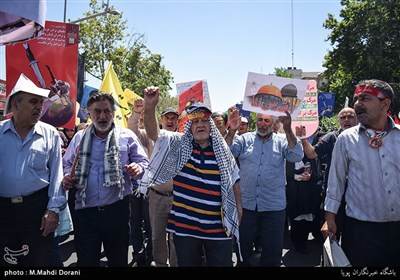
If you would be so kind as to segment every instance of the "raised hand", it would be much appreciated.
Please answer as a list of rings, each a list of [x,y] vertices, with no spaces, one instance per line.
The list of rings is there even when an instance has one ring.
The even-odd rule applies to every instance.
[[[305,126],[296,126],[295,129],[295,135],[298,137],[304,137],[306,134],[306,130]]]
[[[159,94],[160,96],[159,88],[154,86],[149,86],[151,87],[147,87],[144,91],[144,102],[146,107],[151,108],[155,108],[159,101]]]
[[[286,132],[291,130],[291,116],[289,112],[287,111],[285,111],[286,116],[279,116],[278,118],[281,123],[282,123],[283,127],[283,128],[285,131]]]
[[[229,129],[233,130],[237,130],[239,127],[241,123],[241,119],[239,114],[239,110],[235,107],[230,107],[228,110],[228,117]]]
[[[133,109],[135,113],[141,114],[143,112],[144,108],[144,99],[140,98],[138,98],[134,100]]]

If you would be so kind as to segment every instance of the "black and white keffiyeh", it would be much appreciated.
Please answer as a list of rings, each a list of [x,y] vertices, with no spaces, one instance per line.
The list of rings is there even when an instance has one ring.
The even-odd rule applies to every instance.
[[[193,148],[192,142],[193,136],[190,129],[192,124],[192,120],[188,120],[185,125],[183,133],[162,131],[161,133],[170,133],[171,137],[161,137],[156,141],[149,165],[146,169],[139,188],[140,193],[147,193],[147,188],[164,183],[174,178],[190,158]],[[235,197],[233,189],[233,185],[239,178],[239,170],[235,160],[228,146],[215,125],[212,119],[208,118],[211,128],[211,138],[216,160],[220,170],[221,182],[222,208],[222,219],[225,230],[228,236],[235,236],[239,241],[239,227],[238,216]]]
[[[114,124],[106,139],[104,158],[104,182],[103,186],[107,187],[116,186],[120,189],[119,198],[123,198],[124,185],[125,181],[124,179],[120,161],[119,140],[120,130],[119,132],[119,127]],[[81,140],[78,153],[78,159],[75,171],[76,184],[75,187],[79,190],[82,197],[82,205],[85,206],[87,182],[89,170],[93,132],[94,127],[92,123],[86,130]]]

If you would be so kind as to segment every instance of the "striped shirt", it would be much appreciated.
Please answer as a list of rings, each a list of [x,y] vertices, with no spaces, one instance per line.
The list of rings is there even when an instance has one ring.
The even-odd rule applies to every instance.
[[[395,124],[390,118],[388,133],[382,138],[383,144],[380,148],[373,148],[369,146],[369,139],[365,132],[365,128],[360,125],[347,129],[340,134],[333,150],[331,166],[328,181],[327,195],[325,201],[325,210],[333,213],[337,213],[345,188],[346,178],[348,178],[348,187],[345,195],[347,216],[363,221],[378,222],[383,222],[400,221],[400,126]]]
[[[212,146],[210,145],[203,149],[197,144],[193,142],[193,150],[190,158],[173,180],[174,196],[174,201],[168,222],[167,231],[172,232],[180,236],[189,236],[202,239],[218,240],[231,239],[226,234],[222,224],[221,215],[221,208],[222,204],[221,195],[221,179],[219,169]]]

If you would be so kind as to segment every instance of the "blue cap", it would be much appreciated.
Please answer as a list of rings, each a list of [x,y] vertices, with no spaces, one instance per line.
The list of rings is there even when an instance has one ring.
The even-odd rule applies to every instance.
[[[210,109],[202,103],[198,102],[198,103],[193,104],[189,107],[186,110],[187,114],[190,114],[198,110],[202,110],[206,111],[210,113],[212,113]]]

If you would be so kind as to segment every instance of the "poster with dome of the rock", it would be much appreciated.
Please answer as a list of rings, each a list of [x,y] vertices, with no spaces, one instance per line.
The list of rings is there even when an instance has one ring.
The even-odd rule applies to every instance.
[[[243,102],[243,110],[251,111],[253,112],[278,116],[285,116],[285,111],[289,111],[293,119],[297,117],[302,105],[302,101],[306,93],[308,80],[304,80],[292,78],[288,78],[249,72],[246,84]]]

